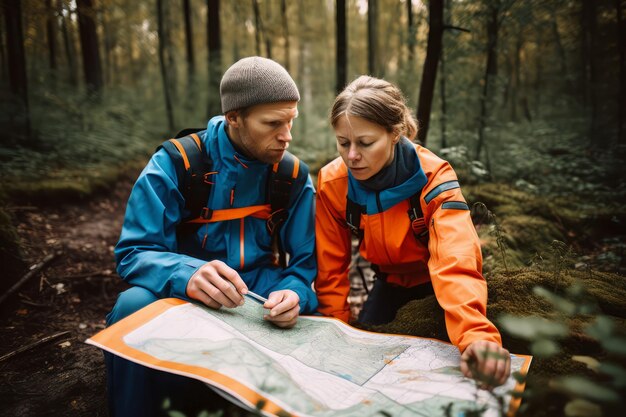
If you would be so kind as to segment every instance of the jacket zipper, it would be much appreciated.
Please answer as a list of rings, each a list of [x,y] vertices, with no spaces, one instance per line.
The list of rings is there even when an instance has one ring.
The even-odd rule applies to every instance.
[[[240,221],[240,270],[244,271],[243,270],[244,266],[244,251],[245,247],[244,236],[244,218],[241,218]]]
[[[437,249],[439,244],[438,239],[437,233],[435,227],[435,223],[434,218],[431,218],[430,226],[432,230],[431,235],[432,238],[434,238],[433,246],[432,251],[433,252],[438,256],[438,251]],[[430,242],[433,239],[429,239],[429,244]],[[429,251],[432,250],[428,246]]]

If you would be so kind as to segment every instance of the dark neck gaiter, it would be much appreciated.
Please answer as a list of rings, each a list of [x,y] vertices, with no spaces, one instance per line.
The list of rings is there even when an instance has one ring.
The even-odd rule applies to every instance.
[[[417,157],[413,143],[403,136],[400,141],[395,145],[394,154],[394,158],[390,165],[386,166],[379,172],[366,180],[358,181],[361,185],[370,190],[375,191],[381,191],[401,184],[410,178],[414,173]]]

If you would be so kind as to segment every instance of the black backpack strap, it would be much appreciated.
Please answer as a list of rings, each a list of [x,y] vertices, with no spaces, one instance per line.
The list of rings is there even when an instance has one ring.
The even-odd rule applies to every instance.
[[[361,214],[365,212],[365,207],[355,202],[347,196],[346,213],[346,222],[351,231],[353,235],[359,239],[359,246],[363,236],[363,231],[360,227],[361,218]]]
[[[409,198],[409,203],[410,207],[407,212],[412,230],[416,238],[423,243],[426,244],[428,240],[428,228],[425,223],[424,215],[420,204],[420,200],[422,189]]]
[[[213,211],[206,207],[211,190],[212,183],[209,179],[213,165],[212,160],[204,148],[196,129],[184,129],[174,138],[163,143],[158,149],[164,148],[172,160],[176,168],[179,189],[185,200],[185,209],[189,211],[189,215],[183,219],[183,223],[189,220],[199,217],[209,219]]]
[[[295,200],[304,186],[309,174],[309,167],[289,152],[286,151],[282,159],[279,163],[270,166],[268,175],[267,194],[271,209],[271,213],[266,223],[267,229],[272,238],[272,246],[278,254],[278,264],[284,268],[287,264],[286,253],[282,244],[279,233],[282,226],[288,218],[289,214],[288,210]]]

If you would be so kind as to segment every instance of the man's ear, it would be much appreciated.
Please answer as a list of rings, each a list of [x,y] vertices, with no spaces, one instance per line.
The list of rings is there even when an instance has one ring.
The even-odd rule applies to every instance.
[[[234,110],[230,111],[225,114],[225,118],[228,125],[233,127],[234,128],[238,128],[240,127],[241,119],[239,112],[237,110]]]

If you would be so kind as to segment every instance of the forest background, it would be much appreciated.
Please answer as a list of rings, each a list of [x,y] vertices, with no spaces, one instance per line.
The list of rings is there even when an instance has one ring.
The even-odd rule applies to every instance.
[[[0,0],[0,261],[3,270],[0,288],[5,294],[25,272],[45,256],[67,247],[51,238],[37,243],[34,225],[71,224],[82,216],[92,216],[97,223],[110,212],[82,213],[76,219],[63,214],[106,196],[107,206],[123,208],[129,185],[157,146],[183,128],[205,126],[208,118],[219,113],[219,81],[224,70],[238,59],[250,55],[268,56],[285,66],[298,84],[301,97],[291,150],[311,166],[313,174],[337,153],[327,114],[337,92],[358,75],[369,74],[394,82],[402,89],[420,124],[419,141],[454,165],[470,203],[483,202],[488,211],[474,210],[485,253],[485,274],[496,295],[493,311],[551,316],[560,301],[532,288],[537,284],[547,286],[565,303],[583,272],[602,277],[602,291],[590,289],[600,307],[587,322],[609,315],[616,324],[608,334],[623,343],[626,296],[617,302],[608,295],[624,294],[626,174],[623,165],[626,148],[626,2],[619,0],[336,0],[260,0],[238,1],[200,0]],[[534,273],[518,290],[549,301],[540,311],[504,309],[513,296],[497,291],[499,280],[530,271]],[[50,283],[47,295],[42,280],[34,296],[24,289],[2,313],[17,318],[37,294],[55,302],[60,281]],[[549,359],[563,347],[548,340],[555,334],[535,330],[519,348]],[[562,406],[571,398],[600,403],[602,411],[615,410],[615,402],[584,397],[584,388],[562,388]],[[624,392],[626,371],[620,365],[617,379],[592,369],[617,392]],[[119,279],[114,272],[91,276],[74,265],[71,287],[82,274],[106,284]],[[626,353],[600,346],[594,356],[622,364]],[[72,260],[89,270],[90,258],[84,254]],[[116,240],[120,224],[114,222],[107,239]],[[391,330],[420,333],[400,326]],[[579,336],[600,341],[581,330]],[[111,258],[109,245],[102,257]],[[88,284],[82,291],[96,292]],[[101,309],[111,309],[111,299]]]

